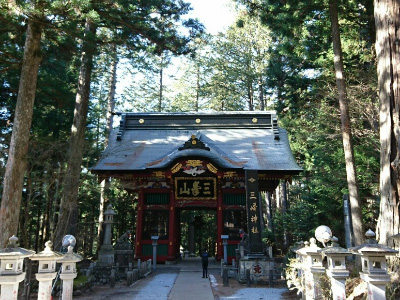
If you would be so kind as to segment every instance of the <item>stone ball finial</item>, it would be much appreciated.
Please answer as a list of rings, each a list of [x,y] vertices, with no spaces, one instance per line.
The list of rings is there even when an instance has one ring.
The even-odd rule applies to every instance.
[[[316,245],[316,239],[314,238],[310,238],[310,247],[315,247]]]
[[[69,247],[68,245],[68,254],[69,254],[73,253],[73,249],[74,247],[70,245]]]
[[[370,229],[365,233],[365,235],[368,239],[375,238],[376,234]]]
[[[315,236],[318,241],[322,243],[324,247],[326,247],[326,243],[329,242],[332,236],[332,232],[330,228],[329,227],[324,225],[321,225],[317,227],[315,231]]]
[[[12,248],[16,248],[17,246],[17,244],[18,238],[14,235],[10,237],[9,240],[9,247]]]

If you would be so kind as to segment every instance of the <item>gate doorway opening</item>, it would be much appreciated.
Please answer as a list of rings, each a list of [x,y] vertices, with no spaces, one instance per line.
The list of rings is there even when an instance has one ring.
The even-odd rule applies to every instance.
[[[180,209],[177,215],[179,227],[178,225],[178,235],[181,254],[185,257],[199,257],[203,250],[207,249],[210,257],[215,257],[217,252],[217,218],[216,209],[191,209],[183,208],[185,209]]]

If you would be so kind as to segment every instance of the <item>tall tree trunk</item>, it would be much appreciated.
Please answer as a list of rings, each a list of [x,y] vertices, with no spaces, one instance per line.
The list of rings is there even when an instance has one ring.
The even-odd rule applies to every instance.
[[[31,237],[29,234],[30,231],[28,227],[31,222],[31,213],[32,213],[31,209],[32,197],[34,200],[33,194],[32,179],[31,174],[27,171],[26,185],[25,187],[27,192],[24,198],[20,209],[20,213],[23,212],[19,219],[19,225],[20,231],[19,242],[22,247],[30,249],[31,244]]]
[[[271,193],[269,192],[267,192],[265,197],[266,201],[267,226],[268,230],[272,232],[273,231],[272,216],[272,204]]]
[[[280,191],[281,203],[281,211],[283,216],[285,217],[287,213],[288,206],[287,189],[287,184],[285,180],[281,180],[280,187],[281,185]],[[286,229],[287,228],[284,228],[283,245],[284,249],[286,250],[288,247],[289,242],[288,241],[288,233]]]
[[[251,84],[248,84],[247,90],[248,98],[248,105],[249,111],[254,111],[254,102],[253,93],[253,89]]]
[[[113,124],[113,113],[115,106],[115,95],[117,75],[117,69],[118,59],[116,50],[115,50],[113,59],[111,67],[110,86],[107,101],[107,121],[106,119],[107,125],[107,134],[106,132],[104,147],[107,147],[109,139]],[[100,200],[99,213],[97,233],[97,245],[99,250],[101,243],[102,232],[104,217],[104,210],[106,199],[105,195],[105,191],[108,187],[108,180],[102,179],[100,186]]]
[[[59,195],[61,176],[61,164],[57,161],[58,166],[57,173],[55,180],[55,187],[53,204],[51,217],[50,222],[50,235],[49,239],[54,241],[55,229],[58,222],[58,216],[60,216],[56,213],[59,212],[60,206],[60,199]]]
[[[356,245],[362,244],[364,240],[364,231],[362,219],[362,213],[361,200],[359,194],[358,182],[357,178],[352,138],[352,134],[349,113],[343,61],[341,42],[338,19],[338,5],[337,0],[329,0],[329,7],[332,31],[332,35],[334,56],[334,62],[336,82],[338,93],[339,105],[341,120],[341,127],[344,151],[346,168],[347,181],[349,193],[352,219],[353,223],[354,239]]]
[[[377,69],[378,77],[378,86],[380,105],[380,142],[381,146],[380,161],[380,190],[381,194],[380,211],[377,227],[378,238],[380,243],[393,246],[393,241],[390,237],[399,232],[399,221],[400,165],[400,64],[400,46],[399,42],[400,38],[400,4],[398,0],[375,0],[374,4],[375,12],[376,40]]]
[[[39,66],[41,59],[40,42],[41,44],[42,23],[29,18],[24,49],[24,54],[21,73],[13,127],[6,168],[3,185],[3,190],[0,211],[0,248],[4,248],[7,244],[10,237],[17,234],[19,216],[23,185],[23,180],[26,169],[30,130],[31,126]]]
[[[258,86],[259,102],[259,106],[261,111],[263,111],[265,110],[264,95],[264,90],[262,77],[260,76],[258,80]]]
[[[106,119],[107,125],[107,132],[105,138],[105,148],[108,144],[110,134],[113,128],[113,123],[114,119],[113,118],[115,106],[115,94],[116,90],[117,72],[118,58],[116,50],[115,51],[111,67],[111,75],[109,84],[110,86],[108,95],[107,100],[107,116],[106,114],[107,121]]]
[[[198,62],[197,67],[197,71],[196,69],[197,74],[196,79],[196,92],[195,107],[195,111],[198,112],[199,108],[200,89],[200,65]]]
[[[162,110],[163,91],[163,77],[164,57],[162,52],[160,55],[160,63],[159,80],[159,96],[158,111],[161,112]]]
[[[89,102],[90,88],[93,59],[95,51],[95,44],[93,40],[95,36],[96,26],[91,20],[87,19],[85,26],[85,37],[83,41],[80,72],[77,92],[75,106],[73,124],[71,130],[67,167],[64,181],[63,194],[60,207],[60,214],[55,235],[55,250],[61,246],[61,240],[65,234],[69,234],[76,235],[78,216],[78,200],[79,182],[81,171],[81,166],[85,142],[85,134],[87,117]]]

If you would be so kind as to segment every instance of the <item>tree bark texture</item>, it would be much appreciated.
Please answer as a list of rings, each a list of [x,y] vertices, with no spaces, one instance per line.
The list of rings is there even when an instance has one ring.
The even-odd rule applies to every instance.
[[[378,83],[378,92],[380,104],[380,142],[381,146],[380,163],[380,191],[381,195],[380,210],[377,227],[377,232],[379,243],[393,246],[393,241],[390,237],[399,232],[399,215],[400,159],[400,89],[399,83],[400,67],[400,2],[397,0],[375,0],[374,5],[376,36],[376,48]]]
[[[63,190],[63,195],[61,199],[60,213],[55,235],[55,249],[59,249],[63,236],[67,234],[76,235],[78,216],[78,197],[81,169],[82,158],[84,152],[86,124],[88,111],[90,90],[91,77],[93,64],[93,58],[95,51],[95,44],[90,40],[95,36],[96,26],[91,20],[86,20],[85,29],[85,37],[82,43],[82,51],[80,72],[75,105],[73,124],[71,129],[71,133],[67,165],[67,170],[65,176]]]
[[[115,51],[111,67],[110,85],[110,89],[108,94],[107,105],[107,131],[105,139],[105,143],[104,147],[107,147],[110,136],[112,130],[113,122],[113,113],[115,106],[115,94],[117,75],[117,69],[118,59],[117,54]],[[100,198],[99,213],[97,233],[97,241],[98,249],[101,244],[101,240],[102,232],[104,217],[104,209],[106,200],[105,191],[109,188],[109,183],[108,179],[102,179],[100,186]]]
[[[259,104],[260,110],[263,111],[265,110],[264,95],[264,89],[263,80],[261,76],[260,76],[258,80]]]
[[[265,198],[266,200],[266,208],[267,222],[267,226],[268,230],[272,232],[273,231],[272,216],[272,203],[271,194],[270,192],[266,192]]]
[[[163,80],[164,62],[164,56],[162,52],[160,55],[160,62],[159,79],[159,96],[158,111],[161,112],[162,112],[163,91]]]
[[[107,113],[106,117],[107,127],[107,131],[105,139],[105,148],[108,144],[108,142],[113,126],[113,114],[115,107],[115,94],[116,88],[117,74],[117,70],[118,60],[117,53],[112,54],[114,55],[111,67],[111,72],[110,81],[109,83],[110,87],[107,99]]]
[[[26,169],[30,130],[31,126],[39,66],[41,61],[41,53],[40,49],[42,29],[41,23],[29,18],[27,28],[23,59],[20,80],[12,133],[7,162],[3,185],[3,190],[0,211],[0,248],[4,248],[8,243],[8,239],[13,235],[17,235],[19,217],[22,194],[24,174]]]
[[[200,65],[201,64],[197,63],[196,72],[196,92],[195,107],[195,111],[197,112],[199,111],[199,107],[200,91]]]
[[[338,96],[341,121],[341,127],[344,151],[345,159],[346,171],[350,202],[354,234],[354,240],[357,246],[363,243],[365,234],[362,219],[362,209],[355,164],[351,125],[350,121],[347,96],[342,50],[338,19],[338,4],[337,0],[329,0],[329,7],[332,32],[332,36],[334,56],[334,63],[336,83],[338,92]]]

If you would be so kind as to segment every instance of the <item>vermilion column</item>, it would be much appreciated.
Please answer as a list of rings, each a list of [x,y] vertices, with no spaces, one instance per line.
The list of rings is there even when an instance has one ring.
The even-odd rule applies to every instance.
[[[168,250],[168,255],[167,260],[174,260],[175,258],[176,238],[176,221],[175,204],[174,193],[171,189],[170,196],[169,219],[169,235],[168,243],[169,241]]]
[[[141,259],[142,255],[142,242],[143,222],[143,216],[144,196],[144,195],[142,191],[141,189],[138,193],[138,201],[137,214],[136,235],[135,242],[136,240],[135,253],[135,258],[137,259]]]
[[[223,200],[222,193],[220,188],[218,188],[217,208],[217,260],[220,260],[223,256],[223,248],[221,236],[223,233]]]

